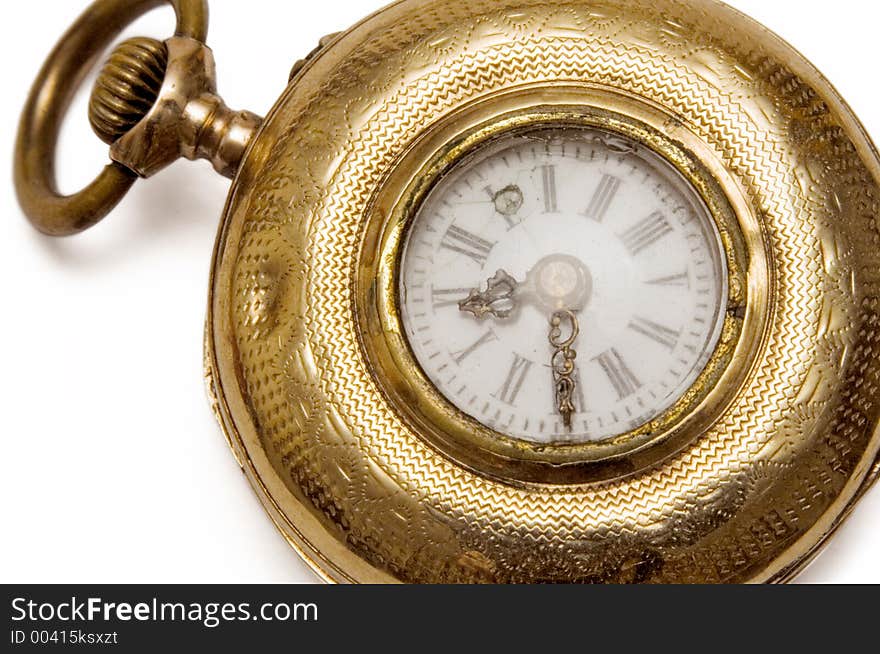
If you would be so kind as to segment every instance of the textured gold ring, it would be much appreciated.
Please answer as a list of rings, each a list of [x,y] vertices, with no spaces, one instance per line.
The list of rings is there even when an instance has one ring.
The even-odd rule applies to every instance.
[[[167,3],[174,7],[177,18],[177,35],[203,41],[207,38],[208,14],[206,0],[98,0],[83,13],[60,40],[42,68],[25,106],[18,133],[14,164],[15,185],[23,211],[35,227],[44,233],[57,236],[72,235],[94,226],[118,204],[138,178],[135,173],[117,163],[110,163],[89,186],[73,195],[65,196],[58,191],[55,173],[55,149],[64,116],[80,83],[98,58],[123,29],[146,12]]]

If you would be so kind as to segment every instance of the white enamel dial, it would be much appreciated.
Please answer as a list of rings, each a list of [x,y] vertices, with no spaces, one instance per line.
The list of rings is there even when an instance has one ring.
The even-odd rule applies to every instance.
[[[671,166],[654,153],[619,136],[593,129],[565,128],[502,137],[471,155],[437,183],[413,220],[404,250],[400,283],[402,320],[414,355],[429,379],[452,404],[479,422],[508,437],[536,443],[599,443],[632,431],[666,412],[687,392],[705,368],[720,339],[727,299],[726,262],[717,230],[698,194]]]

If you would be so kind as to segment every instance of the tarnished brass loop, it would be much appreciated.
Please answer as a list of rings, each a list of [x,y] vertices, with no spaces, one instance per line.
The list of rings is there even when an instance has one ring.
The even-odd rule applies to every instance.
[[[63,119],[79,85],[106,49],[125,27],[145,13],[166,3],[174,7],[177,17],[177,35],[205,42],[208,28],[208,10],[206,0],[97,0],[77,20],[60,40],[41,69],[24,109],[17,138],[14,166],[15,185],[22,209],[34,226],[42,232],[54,236],[73,235],[94,226],[118,204],[137,179],[137,175],[118,163],[109,164],[89,186],[70,196],[64,196],[58,191],[55,170],[55,151]]]

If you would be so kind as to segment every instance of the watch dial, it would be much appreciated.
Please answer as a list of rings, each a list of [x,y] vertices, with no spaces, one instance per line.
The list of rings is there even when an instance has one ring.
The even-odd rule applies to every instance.
[[[704,370],[719,341],[727,300],[727,270],[718,230],[694,188],[665,161],[651,151],[620,136],[591,128],[542,129],[503,137],[479,149],[438,181],[413,219],[404,249],[400,283],[402,321],[415,356],[428,378],[453,405],[481,423],[508,437],[540,444],[601,442],[630,432],[665,413],[682,398]]]

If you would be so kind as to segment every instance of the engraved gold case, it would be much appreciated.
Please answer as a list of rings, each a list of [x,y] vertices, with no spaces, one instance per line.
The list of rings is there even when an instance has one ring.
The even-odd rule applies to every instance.
[[[235,175],[214,256],[206,340],[206,374],[214,408],[233,451],[279,531],[326,581],[369,583],[725,583],[789,581],[814,557],[878,475],[880,400],[880,161],[868,135],[829,83],[791,47],[750,19],[716,0],[442,0],[401,0],[329,40],[294,72],[289,86],[264,122],[247,113],[228,120],[252,132],[237,151],[232,130],[184,155],[212,156],[217,167]],[[507,438],[456,408],[430,381],[414,355],[401,321],[400,280],[403,249],[414,218],[433,188],[463,160],[500,138],[531,129],[599,129],[637,143],[663,160],[697,192],[721,239],[727,295],[719,341],[695,383],[668,411],[618,437],[595,443],[537,445]],[[116,146],[116,166],[131,154]]]

